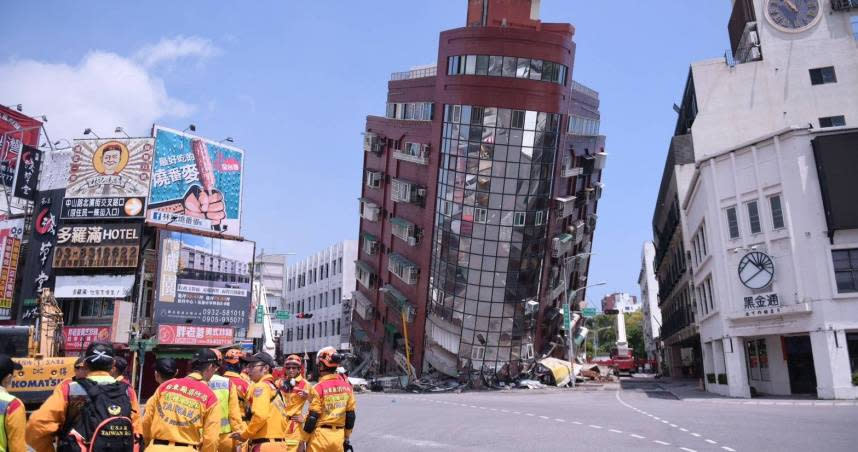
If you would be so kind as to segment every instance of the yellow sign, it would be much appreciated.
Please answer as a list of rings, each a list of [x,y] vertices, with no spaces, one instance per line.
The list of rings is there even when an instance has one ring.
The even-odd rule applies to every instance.
[[[23,369],[19,371],[15,371],[11,385],[7,388],[9,392],[19,398],[25,403],[38,403],[45,400],[59,383],[67,378],[71,378],[74,374],[74,363],[77,358],[73,357],[54,357],[52,358],[13,358],[14,361],[22,365]]]

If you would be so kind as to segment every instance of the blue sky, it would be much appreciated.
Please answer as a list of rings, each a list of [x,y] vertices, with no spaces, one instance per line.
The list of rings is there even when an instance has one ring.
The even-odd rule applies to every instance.
[[[296,252],[300,258],[342,239],[357,237],[357,204],[361,183],[361,137],[366,115],[383,115],[389,73],[436,61],[438,32],[464,25],[466,0],[391,0],[331,1],[281,1],[235,2],[171,1],[121,2],[14,2],[4,6],[4,26],[0,32],[0,104],[23,103],[27,114],[48,114],[47,130],[52,140],[76,138],[85,127],[92,127],[102,136],[110,136],[114,126],[123,126],[133,135],[147,133],[152,121],[180,130],[193,121],[199,134],[218,139],[230,136],[247,151],[242,233],[268,252]],[[587,294],[592,303],[611,290],[637,293],[642,241],[651,239],[651,218],[666,151],[677,117],[670,106],[680,99],[691,61],[720,57],[729,46],[726,27],[730,9],[729,0],[628,0],[609,3],[578,0],[543,0],[541,17],[546,22],[571,22],[576,28],[577,55],[572,77],[601,93],[602,133],[607,135],[608,164],[604,179],[607,187],[600,203],[590,280],[608,282]]]

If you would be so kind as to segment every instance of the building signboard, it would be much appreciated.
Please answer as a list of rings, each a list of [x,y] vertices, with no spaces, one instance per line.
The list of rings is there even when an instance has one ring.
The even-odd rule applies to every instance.
[[[158,326],[158,343],[162,345],[174,345],[205,346],[214,347],[219,346],[228,345],[233,343],[233,328],[220,326],[216,327],[185,325],[176,325],[162,324]]]
[[[242,174],[244,162],[244,151],[238,148],[159,126],[155,126],[155,150],[150,197],[151,204],[147,216],[147,221],[156,224],[170,224],[200,231],[217,232],[224,236],[240,237],[242,190]]]
[[[0,184],[8,188],[12,188],[15,175],[16,163],[24,145],[35,147],[39,145],[39,141],[42,123],[8,107],[0,105]]]
[[[55,189],[44,191],[40,191],[34,203],[34,208],[26,260],[28,264],[23,267],[22,285],[18,300],[33,300],[38,299],[45,288],[52,289],[55,283],[53,267],[53,257],[58,226],[60,207],[62,203],[64,189]],[[32,315],[36,307],[32,307],[21,313],[19,319],[29,324],[33,323],[37,317]]]
[[[56,276],[56,282],[55,297],[59,299],[62,298],[73,298],[77,299],[90,298],[103,298],[118,299],[125,298],[131,295],[131,290],[135,281],[135,275],[94,275],[90,276]]]
[[[109,342],[111,339],[111,327],[105,326],[72,326],[63,328],[64,351],[84,351],[92,342],[103,341]]]
[[[84,224],[74,223],[65,225],[57,229],[57,238],[53,264],[53,268],[133,268],[137,267],[142,224],[124,223],[114,224]]]
[[[255,246],[254,242],[212,238],[187,233],[162,230],[159,236],[160,253],[154,322],[158,324],[188,324],[207,326],[228,326],[236,328],[247,328],[251,308],[251,294],[252,268]]]
[[[93,140],[76,140],[70,168],[66,197],[63,203],[62,218],[73,219],[144,218],[152,166],[154,140],[150,138],[133,138],[127,139]]]
[[[15,293],[15,285],[20,257],[21,243],[23,237],[24,221],[23,217],[18,219],[0,221],[0,319],[6,320],[11,319],[11,312],[13,297]]]
[[[36,194],[43,153],[39,149],[27,145],[23,145],[23,151],[19,153],[13,185],[13,196],[17,198],[33,201]]]

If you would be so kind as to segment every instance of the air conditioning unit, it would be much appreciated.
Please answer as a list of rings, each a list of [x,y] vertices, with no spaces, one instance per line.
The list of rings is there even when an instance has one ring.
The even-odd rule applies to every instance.
[[[427,189],[423,188],[418,188],[416,191],[418,197],[425,198],[427,193]]]
[[[407,242],[408,245],[413,247],[417,245],[418,241],[416,237],[408,237]]]

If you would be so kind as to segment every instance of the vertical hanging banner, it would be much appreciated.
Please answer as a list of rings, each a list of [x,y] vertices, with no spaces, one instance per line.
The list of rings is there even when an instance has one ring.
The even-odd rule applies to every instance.
[[[93,140],[76,140],[69,173],[68,184],[62,210],[62,219],[79,219],[143,218],[149,189],[152,165],[154,140],[150,138],[134,138],[128,139]]]
[[[13,196],[22,199],[33,201],[36,194],[43,152],[33,146],[23,145],[22,151],[18,156],[18,160],[16,166],[15,177],[13,183]]]
[[[39,121],[7,107],[0,105],[0,183],[10,189],[13,183],[18,156],[22,151],[23,145],[38,147],[42,123]]]
[[[155,125],[155,149],[150,196],[150,205],[147,216],[147,222],[157,224],[169,224],[202,231],[216,232],[226,236],[240,237],[242,190],[242,178],[244,153],[242,149]]]
[[[11,311],[17,273],[18,265],[20,258],[21,241],[23,237],[24,218],[0,221],[0,319],[5,320],[11,319]]]

